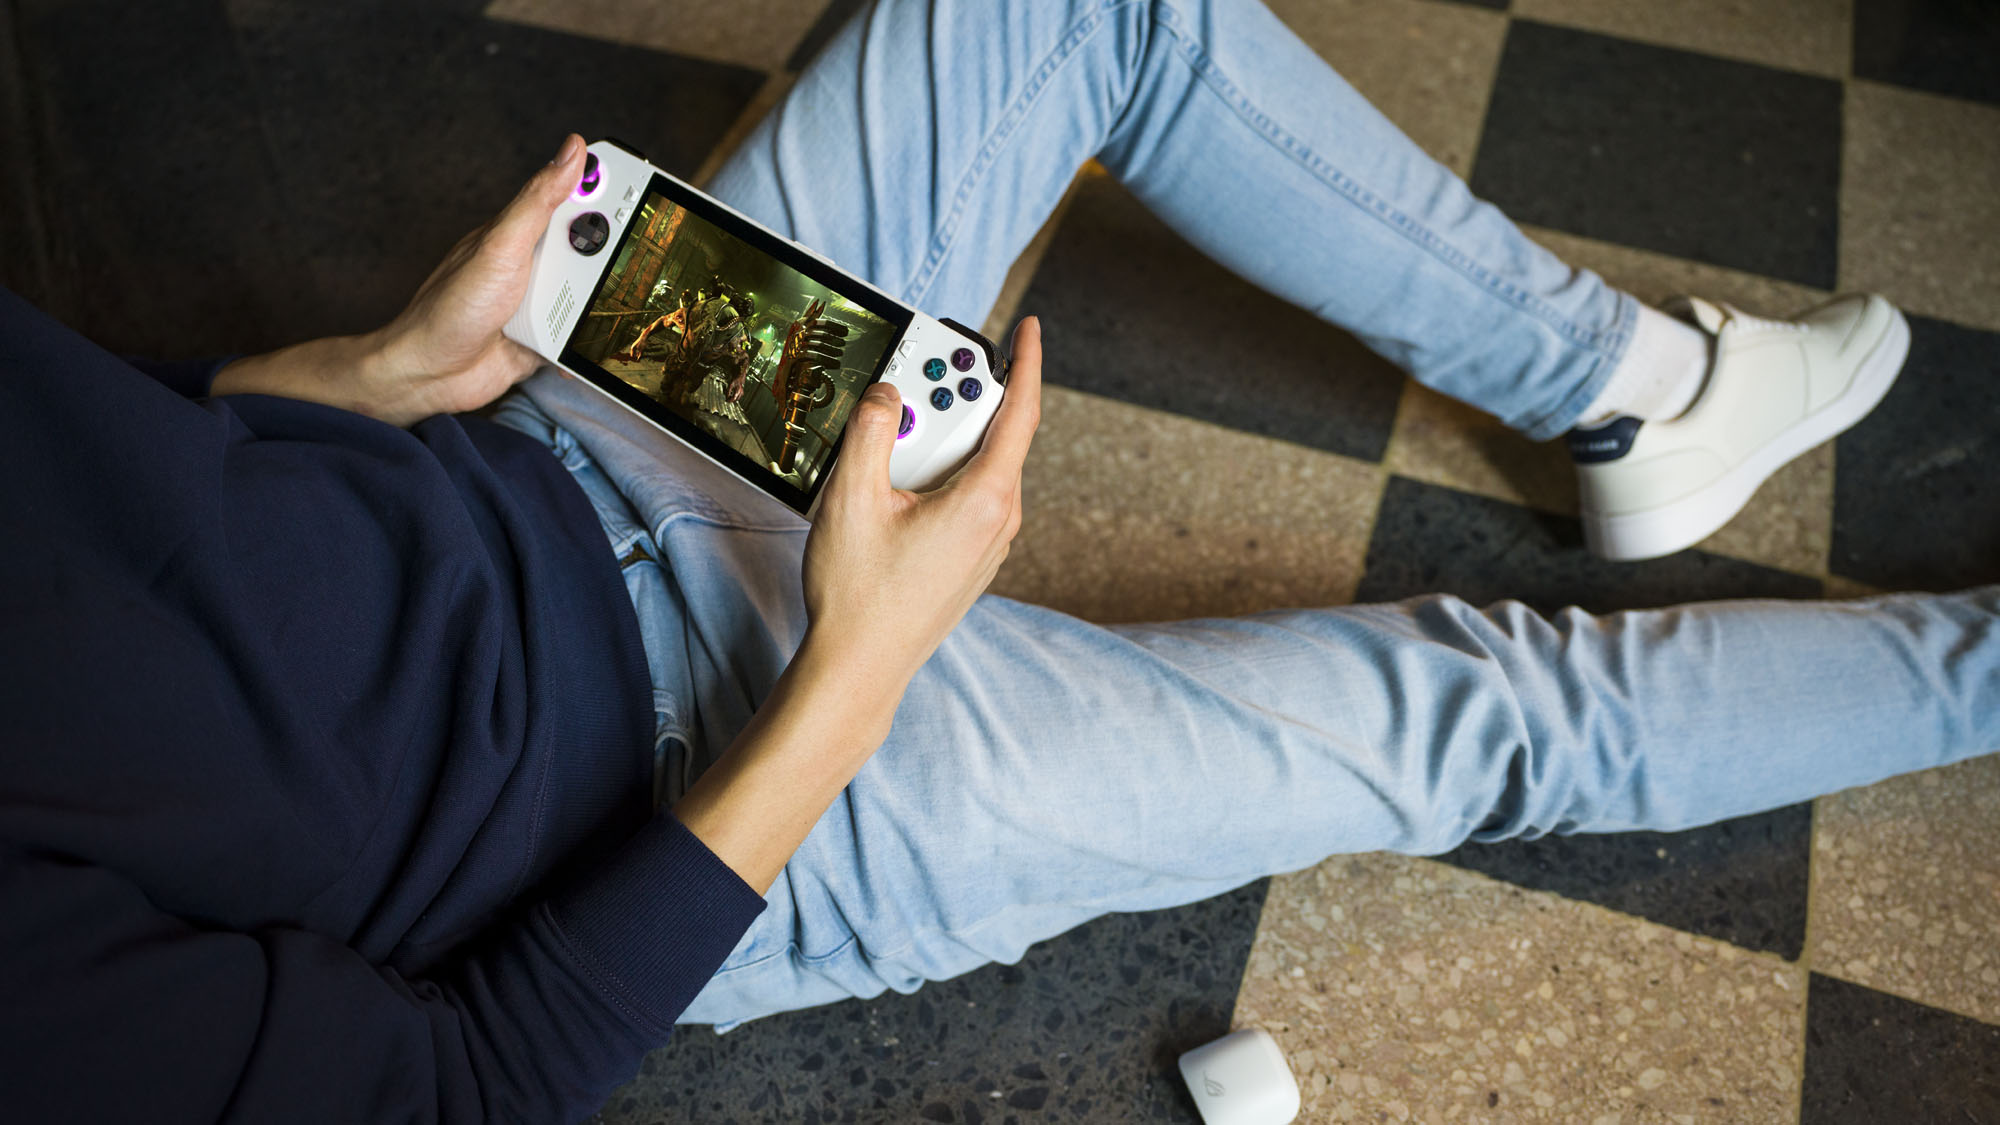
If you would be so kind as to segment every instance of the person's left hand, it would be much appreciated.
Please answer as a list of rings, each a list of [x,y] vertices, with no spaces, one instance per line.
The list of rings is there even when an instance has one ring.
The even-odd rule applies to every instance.
[[[538,172],[498,216],[461,239],[390,325],[364,336],[321,340],[233,362],[218,372],[210,394],[263,393],[327,403],[405,426],[437,414],[481,408],[546,362],[503,335],[501,330],[525,297],[533,254],[555,210],[582,177],[585,145],[574,133],[566,138],[555,159]]]

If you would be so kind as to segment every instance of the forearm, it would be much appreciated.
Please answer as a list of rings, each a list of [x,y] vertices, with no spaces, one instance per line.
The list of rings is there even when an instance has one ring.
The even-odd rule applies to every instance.
[[[405,429],[429,417],[480,409],[541,364],[539,357],[496,332],[458,353],[443,352],[422,327],[401,330],[394,324],[365,335],[318,339],[229,363],[217,373],[209,393],[214,396],[253,393],[310,401],[368,416]]]
[[[404,420],[394,401],[384,401],[377,385],[388,380],[377,377],[383,367],[384,348],[376,333],[361,336],[331,337],[304,342],[272,352],[237,359],[218,370],[210,389],[210,395],[259,394],[317,402],[407,426],[415,418]]]
[[[809,635],[767,700],[729,748],[674,807],[674,815],[720,859],[761,894],[769,888],[820,817],[886,737],[906,681],[840,649],[820,645]]]
[[[870,387],[849,417],[843,456],[827,483],[801,565],[809,620],[808,634],[771,695],[725,754],[675,807],[675,815],[714,855],[759,893],[767,890],[828,807],[885,739],[906,687],[992,581],[1021,522],[1021,471],[1040,412],[1040,350],[1039,322],[1029,318],[1014,335],[1014,374],[1005,399],[973,458],[944,487],[922,495],[893,488],[888,469],[901,411],[898,394],[889,384]]]

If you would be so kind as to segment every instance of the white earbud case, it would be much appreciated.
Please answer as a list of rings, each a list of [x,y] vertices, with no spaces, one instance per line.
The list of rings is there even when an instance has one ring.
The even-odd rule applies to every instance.
[[[1295,1119],[1301,1107],[1300,1089],[1276,1041],[1263,1029],[1242,1029],[1182,1055],[1178,1063],[1205,1125],[1287,1125]]]

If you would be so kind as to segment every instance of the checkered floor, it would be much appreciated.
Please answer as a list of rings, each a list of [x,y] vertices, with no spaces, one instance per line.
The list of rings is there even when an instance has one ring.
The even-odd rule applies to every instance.
[[[1280,0],[1278,14],[1415,137],[1554,250],[1648,300],[1688,291],[1783,315],[1832,290],[1879,290],[1914,314],[1907,373],[1868,421],[1780,473],[1732,525],[1693,552],[1617,567],[1583,554],[1565,457],[1414,385],[1352,341],[1207,263],[1103,174],[1085,168],[1058,215],[1019,264],[988,334],[1029,310],[1048,324],[1050,396],[1029,473],[1029,521],[999,589],[1105,621],[1391,598],[1428,590],[1606,610],[1733,595],[1807,598],[2000,581],[2000,489],[1984,459],[2000,440],[2000,7],[1977,0]],[[1683,834],[1546,839],[1437,857],[1350,856],[1179,910],[1104,919],[1001,965],[920,991],[678,1037],[603,1109],[605,1121],[1195,1121],[1171,1063],[1177,1052],[1244,1023],[1273,1029],[1303,1081],[1309,1121],[2000,1122],[2000,759],[1986,759]],[[10,0],[0,31],[0,123],[9,139],[0,196],[4,282],[111,348],[166,356],[250,350],[381,322],[462,231],[494,211],[564,129],[627,137],[683,175],[706,171],[858,3],[854,0],[661,0],[627,5],[526,0],[321,5],[299,0]]]

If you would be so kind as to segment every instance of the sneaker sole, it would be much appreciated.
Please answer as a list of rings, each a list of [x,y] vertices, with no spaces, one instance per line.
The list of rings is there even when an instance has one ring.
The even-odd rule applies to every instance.
[[[1845,395],[1787,430],[1718,480],[1690,495],[1651,510],[1615,516],[1584,515],[1585,542],[1592,552],[1615,561],[1635,561],[1663,556],[1695,544],[1713,534],[1738,513],[1767,478],[1794,459],[1855,425],[1878,405],[1896,379],[1907,356],[1910,336],[1907,320],[1895,309],[1887,332],[1864,361]]]

